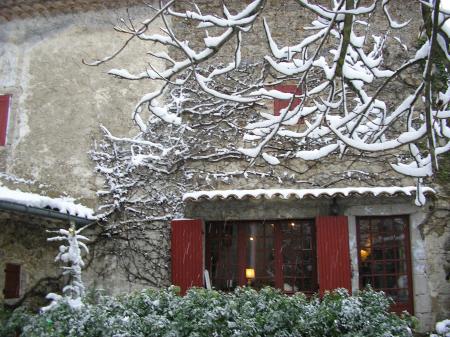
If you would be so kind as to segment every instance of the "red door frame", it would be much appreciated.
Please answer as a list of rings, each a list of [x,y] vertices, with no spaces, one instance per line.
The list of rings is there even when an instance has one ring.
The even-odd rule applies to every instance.
[[[360,239],[361,237],[359,220],[364,219],[389,218],[400,218],[404,219],[405,223],[404,230],[404,239],[403,241],[405,250],[406,270],[406,274],[408,278],[408,302],[404,303],[394,303],[391,307],[391,311],[399,313],[406,311],[413,315],[414,313],[414,306],[413,283],[412,271],[411,254],[411,247],[409,217],[408,215],[394,215],[390,216],[357,216],[356,219],[357,246],[358,256],[358,270],[361,270],[362,266],[361,255],[360,257],[361,245]],[[363,287],[362,282],[361,275],[359,275],[359,283],[360,289]]]

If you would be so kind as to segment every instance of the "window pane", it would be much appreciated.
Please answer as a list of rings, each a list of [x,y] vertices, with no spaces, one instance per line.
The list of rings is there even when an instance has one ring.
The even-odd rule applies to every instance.
[[[220,223],[210,223],[206,225],[206,236],[205,234],[206,251],[205,268],[209,271],[211,282],[213,287],[219,290],[232,290],[238,285],[237,272],[237,228],[234,224]]]
[[[374,269],[372,270],[374,274],[382,274],[384,270],[384,263],[382,262],[380,263],[375,263],[374,265]]]
[[[359,267],[360,287],[362,288],[369,284],[375,289],[384,291],[393,298],[396,303],[407,303],[409,300],[409,285],[407,268],[408,262],[406,254],[407,243],[407,225],[406,218],[397,216],[393,217],[388,216],[380,217],[366,217],[357,219],[358,232]]]
[[[315,233],[314,222],[309,220],[290,220],[288,221],[250,221],[235,223],[212,222],[207,224],[205,239],[205,266],[209,270],[212,286],[220,290],[231,290],[237,286],[246,284],[245,269],[253,269],[255,277],[251,281],[252,287],[258,289],[264,286],[278,286],[286,292],[304,291],[310,293],[317,291]]]
[[[386,276],[386,288],[396,288],[397,286],[397,277],[395,276]]]
[[[274,242],[274,226],[268,223],[251,222],[247,224],[248,237],[246,255],[247,253],[247,264],[246,268],[253,268],[255,271],[255,279],[251,281],[254,288],[259,288],[270,285],[270,286],[274,285],[275,270],[274,265]]]
[[[316,264],[315,259],[316,253],[315,249],[314,228],[312,221],[291,221],[281,225],[283,238],[282,247],[283,268],[284,272],[284,283],[283,287],[286,292],[293,292],[300,291],[310,293],[317,291]]]

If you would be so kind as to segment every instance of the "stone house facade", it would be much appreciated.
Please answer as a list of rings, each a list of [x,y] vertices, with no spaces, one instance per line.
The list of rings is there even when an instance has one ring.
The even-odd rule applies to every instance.
[[[391,152],[382,158],[366,157],[340,159],[332,156],[321,159],[317,166],[312,167],[300,161],[291,160],[281,167],[268,167],[262,176],[233,176],[231,180],[218,178],[210,182],[202,182],[182,196],[185,206],[182,220],[172,222],[172,283],[184,285],[203,285],[202,271],[207,270],[213,286],[224,289],[246,284],[245,270],[250,268],[256,271],[254,286],[269,284],[285,291],[322,292],[339,286],[354,291],[368,284],[391,294],[396,301],[393,309],[413,311],[421,323],[421,329],[426,330],[432,327],[431,322],[448,316],[448,231],[448,185],[445,178],[433,182],[434,192],[427,193],[428,203],[422,207],[417,207],[413,200],[415,181],[388,170]],[[283,3],[268,1],[264,13],[275,41],[280,46],[297,44],[304,33],[303,26],[314,19],[295,2]],[[422,19],[414,3],[391,4],[391,10],[399,21],[412,20],[410,30],[399,37],[408,47],[413,56],[418,45],[416,33]],[[253,26],[251,33],[243,37],[242,58],[250,64],[264,55],[270,55],[261,22]],[[391,42],[386,49],[385,61],[388,67],[394,68],[401,58],[403,46]],[[409,73],[388,94],[392,101],[400,100],[409,83],[415,83],[417,74]],[[174,23],[193,45],[200,44],[189,32],[195,32],[194,27],[184,20]],[[371,28],[375,32],[382,31],[383,15],[378,12],[374,16]],[[263,112],[276,114],[282,103],[276,100],[261,108]],[[248,169],[245,163],[228,160],[226,164],[236,171]],[[221,7],[208,2],[208,12],[220,15]],[[193,253],[191,263],[186,263],[186,257],[179,253],[190,249]],[[209,164],[214,167],[208,171],[224,174],[224,166]],[[245,5],[228,1],[229,8],[237,9]],[[394,227],[405,230],[394,234]],[[289,92],[289,83],[284,87]]]
[[[16,303],[16,293],[22,299],[27,298],[35,293],[41,296],[46,292],[47,285],[61,282],[59,267],[53,261],[58,247],[45,242],[48,235],[45,230],[60,226],[67,227],[71,220],[81,226],[94,221],[92,216],[80,215],[76,210],[81,204],[93,209],[99,206],[97,192],[103,184],[103,178],[95,174],[95,165],[90,159],[89,153],[95,140],[101,136],[100,124],[108,127],[112,132],[127,136],[132,128],[129,112],[140,94],[136,85],[112,85],[104,67],[95,71],[82,63],[83,59],[95,58],[105,51],[112,51],[120,45],[121,41],[114,38],[113,27],[119,17],[126,16],[127,7],[131,15],[138,17],[147,7],[140,2],[100,1],[8,1],[0,3],[0,92],[2,108],[2,144],[0,148],[0,166],[2,185],[0,252],[0,289],[4,289],[8,276],[16,285],[18,279],[21,286],[12,290],[13,295],[0,294],[0,298],[13,297],[7,302]],[[122,291],[128,291],[134,286],[119,274],[109,275],[102,278],[95,272],[86,278],[100,288]],[[76,204],[69,200],[68,209],[60,208],[56,199],[69,196],[77,199]],[[129,62],[130,53],[126,53],[117,62]],[[145,52],[144,46],[135,43],[133,48]],[[24,192],[11,197],[11,190]],[[113,262],[109,261],[105,265],[114,270]]]
[[[243,173],[249,163],[239,156],[218,161],[194,160],[184,163],[183,169],[167,178],[175,183],[165,184],[158,178],[149,177],[145,166],[126,173],[147,181],[116,196],[107,193],[99,198],[96,192],[112,186],[112,169],[118,162],[103,157],[114,146],[106,146],[104,151],[94,147],[94,163],[87,154],[102,138],[98,124],[104,124],[115,136],[133,136],[129,112],[142,95],[160,85],[155,81],[146,83],[145,92],[137,82],[110,79],[104,72],[115,67],[139,71],[147,65],[135,56],[146,53],[150,47],[141,41],[99,70],[82,66],[81,60],[111,52],[121,45],[110,28],[115,18],[125,13],[125,4],[112,2],[107,9],[101,1],[74,1],[59,8],[50,8],[45,1],[23,1],[23,6],[6,5],[0,9],[1,68],[0,95],[10,97],[5,143],[0,152],[3,185],[9,188],[56,198],[64,193],[103,213],[101,206],[115,199],[120,205],[108,214],[108,230],[115,224],[139,224],[140,230],[129,235],[141,241],[129,250],[143,249],[144,253],[132,263],[121,255],[116,244],[93,247],[93,257],[84,275],[88,285],[114,292],[127,291],[145,286],[179,285],[184,291],[191,286],[205,286],[205,269],[211,285],[217,289],[228,290],[247,283],[245,269],[252,269],[255,274],[251,281],[254,286],[272,285],[287,293],[298,291],[313,293],[340,287],[355,291],[367,285],[385,291],[396,300],[393,310],[409,310],[420,320],[420,330],[430,330],[436,320],[448,317],[450,304],[449,265],[448,187],[445,180],[434,184],[426,190],[427,204],[421,207],[415,205],[415,181],[391,172],[388,164],[393,154],[379,157],[326,158],[315,165],[295,160],[283,167],[273,167],[257,162],[256,168]],[[7,267],[11,275],[21,265],[18,292],[20,298],[41,279],[48,275],[58,276],[57,268],[51,263],[54,251],[43,248],[46,236],[43,228],[52,228],[71,220],[83,225],[89,221],[75,211],[61,219],[60,210],[44,215],[17,209],[7,209],[5,204],[0,221],[4,229],[0,239],[0,288],[5,288]],[[301,38],[303,23],[311,18],[294,4],[268,1],[265,14],[279,42]],[[267,52],[266,41],[259,21],[244,46],[243,57],[248,64]],[[406,10],[397,7],[394,13],[402,20],[413,16],[410,35],[402,36],[402,42],[413,49],[421,16],[412,2]],[[178,200],[174,209],[168,210],[173,203],[161,201],[155,214],[146,214],[161,195]],[[148,9],[138,3],[129,3],[130,14],[144,18]],[[394,66],[402,47],[391,44],[387,58]],[[190,33],[192,28],[187,21],[174,20],[175,31]],[[220,11],[220,2],[198,2],[210,12]],[[125,194],[142,197],[141,203],[121,201]],[[275,113],[280,102],[262,108]],[[401,96],[401,89],[391,91],[393,100]],[[152,23],[152,31],[157,32],[161,22]],[[183,189],[173,190],[175,184],[183,184]],[[152,44],[152,52],[164,51]],[[191,43],[195,46],[196,36],[190,36]],[[122,175],[113,184],[125,181]],[[405,81],[415,81],[412,74]],[[229,8],[243,6],[237,2]],[[215,141],[228,141],[220,137]]]

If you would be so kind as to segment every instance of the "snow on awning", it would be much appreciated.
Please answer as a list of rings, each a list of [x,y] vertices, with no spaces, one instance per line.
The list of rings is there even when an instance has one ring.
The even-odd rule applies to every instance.
[[[56,210],[60,213],[67,214],[78,217],[95,220],[96,218],[93,210],[83,205],[74,203],[72,198],[52,198],[33,193],[29,193],[18,190],[12,190],[2,186],[0,186],[0,201],[10,202],[30,207]]]
[[[240,200],[245,199],[262,199],[260,198],[271,199],[275,198],[286,199],[292,198],[301,199],[305,198],[334,197],[338,196],[347,197],[355,195],[380,196],[392,196],[397,195],[414,196],[417,189],[417,186],[409,186],[405,187],[355,187],[333,188],[311,189],[265,189],[243,190],[222,190],[189,192],[183,195],[183,201],[217,200],[230,199]],[[434,194],[435,192],[432,188],[426,187],[422,187],[420,192],[427,194]]]

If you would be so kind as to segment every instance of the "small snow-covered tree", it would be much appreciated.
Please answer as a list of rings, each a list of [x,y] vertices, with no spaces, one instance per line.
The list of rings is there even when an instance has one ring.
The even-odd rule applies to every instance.
[[[41,309],[44,311],[49,310],[58,304],[61,300],[65,300],[72,308],[77,309],[82,306],[82,296],[84,295],[85,289],[82,279],[82,267],[84,266],[84,262],[82,258],[82,249],[88,254],[89,250],[83,241],[88,241],[88,238],[80,234],[86,227],[76,229],[74,224],[71,224],[69,229],[60,229],[56,231],[47,231],[50,233],[54,233],[58,235],[47,239],[50,241],[62,241],[66,243],[60,246],[59,247],[59,251],[55,259],[55,262],[60,262],[64,264],[62,267],[64,276],[65,274],[68,278],[68,283],[62,288],[63,296],[53,293],[49,293],[46,298],[52,301],[48,306]]]

